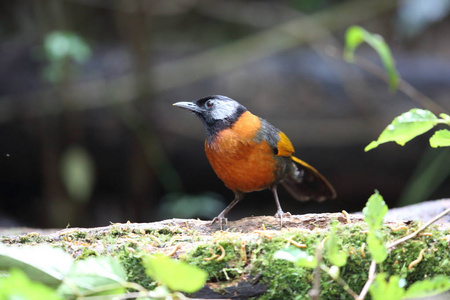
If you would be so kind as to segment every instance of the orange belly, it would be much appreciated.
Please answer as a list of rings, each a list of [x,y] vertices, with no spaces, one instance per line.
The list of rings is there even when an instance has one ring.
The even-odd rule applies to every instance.
[[[265,142],[254,145],[238,142],[234,145],[236,151],[229,151],[231,147],[227,147],[227,151],[215,151],[208,147],[205,149],[209,161],[213,169],[217,175],[225,184],[229,189],[246,193],[264,189],[272,185],[275,180],[276,163],[269,145]]]
[[[245,112],[233,128],[223,130],[216,136],[211,144],[205,143],[205,151],[209,161],[213,169],[217,175],[225,184],[231,190],[245,193],[264,189],[272,185],[275,181],[275,174],[277,167],[277,162],[274,156],[273,151],[268,143],[264,141],[257,143],[253,140],[260,126],[260,119],[248,112]]]

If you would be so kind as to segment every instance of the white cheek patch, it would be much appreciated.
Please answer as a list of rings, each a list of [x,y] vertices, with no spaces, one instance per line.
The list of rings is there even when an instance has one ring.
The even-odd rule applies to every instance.
[[[211,117],[215,120],[222,120],[227,118],[235,114],[239,105],[237,102],[233,101],[215,101],[214,106],[211,112]]]

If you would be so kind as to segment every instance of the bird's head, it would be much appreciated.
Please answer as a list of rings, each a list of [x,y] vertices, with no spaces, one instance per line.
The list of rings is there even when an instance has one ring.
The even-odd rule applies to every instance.
[[[228,97],[219,95],[213,95],[190,102],[177,102],[172,105],[189,110],[200,118],[206,129],[208,137],[210,137],[223,129],[231,127],[247,109],[236,101]]]

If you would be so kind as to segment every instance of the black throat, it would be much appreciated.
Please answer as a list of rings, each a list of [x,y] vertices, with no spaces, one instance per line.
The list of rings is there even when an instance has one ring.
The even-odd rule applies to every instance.
[[[213,119],[203,115],[199,115],[200,118],[206,130],[206,139],[208,144],[212,143],[220,131],[227,129],[232,128],[241,116],[247,109],[243,106],[239,106],[237,110],[233,114],[226,118],[218,120]]]

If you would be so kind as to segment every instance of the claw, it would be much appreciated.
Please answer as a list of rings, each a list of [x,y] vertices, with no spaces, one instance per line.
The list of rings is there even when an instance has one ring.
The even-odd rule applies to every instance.
[[[227,218],[225,218],[225,216],[231,208],[235,206],[243,197],[243,193],[235,191],[235,197],[233,201],[216,217],[212,220],[211,224],[218,222],[220,227],[220,230],[223,230],[223,226],[227,224]]]
[[[290,212],[286,212],[286,213],[281,210],[278,210],[274,216],[277,220],[278,218],[280,223],[280,228],[282,228],[283,224],[283,217],[287,217],[291,216],[291,213]]]
[[[213,219],[211,223],[211,225],[217,222],[218,222],[220,229],[221,230],[223,230],[223,226],[226,225],[227,225],[227,218],[224,217],[220,215],[219,215]]]
[[[272,190],[277,208],[277,211],[274,217],[280,220],[280,229],[282,228],[283,224],[283,217],[287,217],[292,215],[288,212],[284,213],[279,202],[277,191],[277,187],[275,186],[271,188],[273,189]]]

